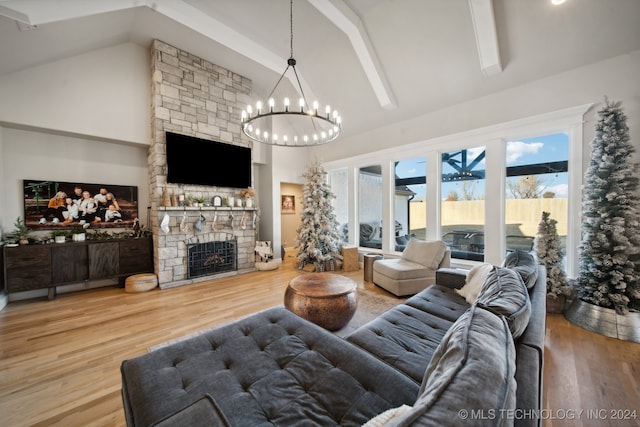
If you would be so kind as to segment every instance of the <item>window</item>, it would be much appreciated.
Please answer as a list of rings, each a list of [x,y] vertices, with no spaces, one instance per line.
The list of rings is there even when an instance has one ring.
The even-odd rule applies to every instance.
[[[484,261],[484,254],[485,240],[484,235],[485,213],[485,172],[484,167],[485,147],[477,147],[442,153],[441,193],[442,197],[441,208],[441,230],[442,238],[451,250],[451,258],[456,258],[477,261]]]
[[[346,168],[335,170],[329,172],[329,181],[330,187],[335,197],[333,201],[333,205],[336,218],[339,224],[339,229],[343,242],[349,242],[348,226],[349,210],[348,175],[348,170]]]
[[[374,166],[363,167],[359,169],[358,178],[358,202],[359,246],[378,249],[382,249],[382,198],[383,194],[382,187],[382,174],[380,165],[372,165]]]
[[[394,213],[395,251],[402,251],[408,238],[414,236],[420,239],[426,239],[426,158],[423,156],[397,161],[395,163]]]
[[[380,248],[384,251],[397,251],[395,234],[412,234],[428,240],[443,239],[452,248],[452,265],[467,268],[477,262],[484,261],[499,265],[508,251],[531,248],[543,210],[547,209],[558,222],[558,235],[567,248],[576,248],[580,242],[581,185],[583,177],[583,130],[584,114],[592,105],[582,105],[576,107],[395,147],[326,163],[327,170],[346,168],[349,179],[349,226],[363,225],[358,236],[351,236],[352,243],[359,240],[361,246]],[[543,192],[523,201],[524,190],[518,188],[518,180],[528,177],[542,185],[527,184]],[[578,269],[578,251],[568,250],[565,262],[568,277],[576,277]],[[411,196],[408,191],[402,200],[396,190],[402,184],[416,195]],[[424,194],[424,214],[413,212]],[[517,205],[537,203],[531,210]],[[408,210],[404,204],[410,198]]]
[[[557,221],[557,229],[563,251],[566,247],[568,207],[568,136],[565,132],[542,136],[508,141],[506,145],[505,220],[506,247],[507,251],[519,250],[532,251],[537,230],[543,211],[550,213],[551,217]]]

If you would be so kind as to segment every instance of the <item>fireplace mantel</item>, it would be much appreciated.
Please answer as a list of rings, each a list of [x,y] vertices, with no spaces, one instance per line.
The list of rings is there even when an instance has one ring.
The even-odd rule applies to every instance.
[[[220,207],[207,206],[203,207],[192,207],[182,206],[176,207],[173,206],[169,207],[158,207],[157,210],[160,211],[179,211],[177,212],[185,211],[241,211],[258,211],[255,207]]]

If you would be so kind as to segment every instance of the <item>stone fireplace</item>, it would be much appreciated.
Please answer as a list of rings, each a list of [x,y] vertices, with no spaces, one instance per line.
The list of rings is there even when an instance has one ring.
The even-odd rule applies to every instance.
[[[251,147],[251,142],[241,136],[240,113],[246,105],[251,86],[250,80],[189,53],[155,39],[151,48],[152,101],[151,134],[152,138],[148,156],[151,207],[150,222],[154,237],[154,266],[161,288],[168,288],[255,270],[254,256],[257,210],[252,207],[225,206],[205,207],[166,206],[167,195],[172,200],[189,195],[210,202],[216,196],[225,199],[239,196],[240,189],[224,188],[194,185],[167,184],[165,131],[168,131],[247,147]],[[211,167],[219,167],[223,159],[211,159]],[[202,265],[194,266],[194,259]]]

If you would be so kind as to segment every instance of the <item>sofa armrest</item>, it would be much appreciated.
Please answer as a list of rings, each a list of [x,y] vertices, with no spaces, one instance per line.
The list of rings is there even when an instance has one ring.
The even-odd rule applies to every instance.
[[[463,287],[465,283],[468,272],[467,270],[456,269],[454,268],[441,268],[436,271],[436,284],[447,287],[451,289],[458,289]]]

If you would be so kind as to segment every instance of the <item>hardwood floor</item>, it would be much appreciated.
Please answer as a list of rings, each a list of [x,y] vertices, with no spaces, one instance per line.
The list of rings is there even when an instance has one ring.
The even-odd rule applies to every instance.
[[[173,289],[129,295],[117,286],[60,295],[53,301],[41,299],[10,303],[0,314],[0,425],[11,426],[123,426],[124,420],[120,392],[121,381],[119,369],[121,361],[147,352],[151,346],[270,307],[281,304],[287,283],[300,272],[293,268],[282,267],[277,271],[252,273]],[[613,409],[640,410],[640,345],[604,337],[579,329],[560,316],[548,316],[544,388],[545,394],[544,407],[548,409],[547,426],[604,425],[640,425],[635,419],[624,423],[598,419],[586,420],[586,413],[579,421],[557,419],[565,410],[607,410],[596,414],[610,416]],[[365,281],[361,270],[346,274],[367,290],[380,293],[384,291]]]

